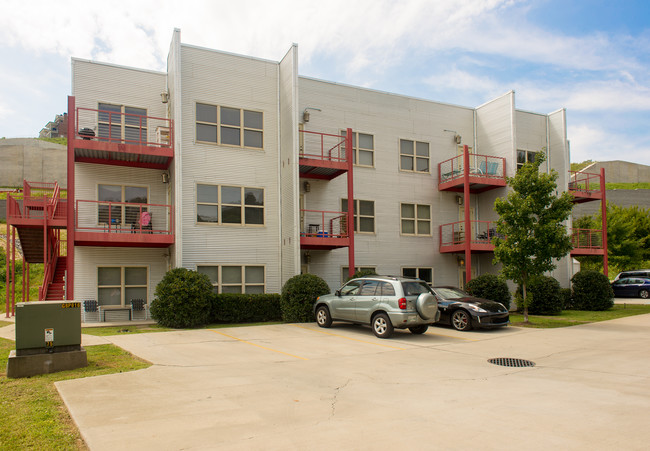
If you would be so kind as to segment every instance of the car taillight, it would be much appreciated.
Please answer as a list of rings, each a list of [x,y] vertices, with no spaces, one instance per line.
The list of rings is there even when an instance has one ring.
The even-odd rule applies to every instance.
[[[399,308],[402,309],[406,309],[406,306],[407,302],[406,298],[400,298],[398,301]]]

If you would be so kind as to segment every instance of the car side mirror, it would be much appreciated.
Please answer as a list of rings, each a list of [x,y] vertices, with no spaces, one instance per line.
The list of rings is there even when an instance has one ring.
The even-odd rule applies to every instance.
[[[337,297],[341,297],[341,293],[340,290],[336,290],[335,293],[335,294]]]

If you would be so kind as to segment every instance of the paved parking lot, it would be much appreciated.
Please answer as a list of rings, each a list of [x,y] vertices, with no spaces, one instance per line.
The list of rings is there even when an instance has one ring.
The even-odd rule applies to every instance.
[[[433,327],[422,337],[399,331],[392,340],[377,340],[368,328],[344,324],[321,330],[314,323],[171,332],[94,338],[95,342],[107,340],[155,364],[150,368],[134,372],[58,382],[58,389],[91,450],[135,449],[192,450],[215,449],[315,450],[344,449],[491,449],[647,449],[650,437],[647,421],[650,415],[650,314],[601,323],[568,328],[539,330],[510,327],[498,330],[460,333],[448,328]],[[533,368],[511,368],[489,364],[487,359],[497,357],[523,358],[537,363]]]

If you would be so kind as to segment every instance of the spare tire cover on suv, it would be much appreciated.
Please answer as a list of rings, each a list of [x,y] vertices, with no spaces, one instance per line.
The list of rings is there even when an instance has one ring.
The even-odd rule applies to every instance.
[[[435,319],[438,309],[437,302],[434,296],[430,293],[421,293],[418,297],[416,301],[416,307],[418,314],[424,319]]]

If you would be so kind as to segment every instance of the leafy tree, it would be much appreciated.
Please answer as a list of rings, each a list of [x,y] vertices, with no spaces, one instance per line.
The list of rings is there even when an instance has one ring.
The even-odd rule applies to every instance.
[[[495,238],[495,256],[494,261],[503,265],[502,274],[522,287],[524,321],[528,323],[528,311],[527,284],[531,277],[540,275],[555,268],[554,260],[558,260],[566,255],[571,249],[571,239],[567,232],[564,222],[569,216],[573,206],[571,193],[565,192],[558,196],[556,193],[558,173],[554,170],[549,173],[540,173],[539,168],[546,156],[541,152],[536,155],[535,161],[524,164],[513,177],[506,179],[512,190],[506,197],[496,199],[494,207],[500,217],[497,223],[497,232],[505,238]]]
[[[647,266],[646,262],[650,261],[650,210],[641,208],[637,206],[623,207],[607,202],[607,225],[608,261],[611,266],[622,270],[633,269]],[[584,216],[574,221],[574,228],[582,228],[601,229],[602,215],[599,211],[593,216]],[[583,269],[602,270],[602,258],[598,256],[577,257]]]

